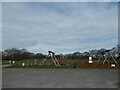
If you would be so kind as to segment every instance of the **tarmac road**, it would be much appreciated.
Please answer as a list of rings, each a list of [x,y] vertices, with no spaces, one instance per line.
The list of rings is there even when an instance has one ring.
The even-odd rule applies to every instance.
[[[2,81],[3,88],[117,88],[118,86],[118,70],[112,69],[78,69],[26,69],[28,68],[24,69],[8,68],[3,68],[3,74],[2,79],[3,77],[3,83]]]

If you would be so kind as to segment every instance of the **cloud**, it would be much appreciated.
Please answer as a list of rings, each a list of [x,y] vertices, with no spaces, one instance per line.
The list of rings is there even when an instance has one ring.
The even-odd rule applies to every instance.
[[[20,1],[16,0],[0,0],[3,2],[119,2],[119,0],[18,0]]]
[[[0,1],[0,14],[1,12],[0,17],[0,50],[2,50],[2,3]]]
[[[37,3],[33,2],[35,3],[3,3],[3,49],[15,47],[18,48],[25,48],[29,50],[29,51],[46,53],[48,50],[52,50],[58,53],[72,52],[75,51],[83,51],[95,48],[110,48],[116,45],[117,44],[118,32],[117,26],[118,24],[117,19],[118,21],[117,3],[107,3],[103,2],[99,3],[81,3],[83,2],[73,3],[64,2],[58,3],[47,3],[41,2]]]

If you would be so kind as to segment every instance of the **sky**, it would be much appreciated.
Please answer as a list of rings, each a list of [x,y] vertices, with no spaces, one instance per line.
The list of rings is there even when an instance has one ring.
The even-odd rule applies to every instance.
[[[43,53],[47,53],[47,51],[51,50],[57,53],[62,53],[81,52],[88,51],[92,49],[97,49],[104,48],[108,49],[113,47],[117,45],[118,41],[118,7],[117,3],[107,2],[35,2],[22,2],[3,2],[2,7],[2,49],[4,50],[10,48],[24,48],[31,52],[38,53],[38,52]]]
[[[2,3],[0,1],[0,51],[2,51]]]

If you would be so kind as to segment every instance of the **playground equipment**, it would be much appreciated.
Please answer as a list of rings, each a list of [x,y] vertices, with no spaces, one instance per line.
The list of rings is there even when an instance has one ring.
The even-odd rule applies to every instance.
[[[48,53],[47,57],[43,60],[43,65],[45,62],[48,58],[48,57],[52,57],[51,58],[53,62],[56,67],[59,66],[60,66],[60,65],[56,57],[55,58],[55,53],[51,51],[48,51]]]
[[[67,59],[63,58],[61,58],[59,62],[62,66],[63,65],[67,64]]]
[[[59,61],[60,65],[67,65],[68,61],[66,57],[64,55],[60,54],[60,60]]]
[[[104,57],[103,65],[106,61],[109,63],[108,57],[112,57],[113,61],[117,64],[118,64],[115,58],[116,57],[112,55],[115,55],[114,50],[115,49],[110,49],[112,50],[108,50],[102,51],[97,62],[98,63],[101,59],[101,57]]]
[[[94,63],[92,61],[92,57],[89,57],[89,63]]]

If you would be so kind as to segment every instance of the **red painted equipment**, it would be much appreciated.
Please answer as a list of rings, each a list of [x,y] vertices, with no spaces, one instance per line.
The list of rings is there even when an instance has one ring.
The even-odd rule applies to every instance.
[[[67,59],[63,58],[62,59],[61,58],[59,62],[62,66],[63,65],[67,64]]]

